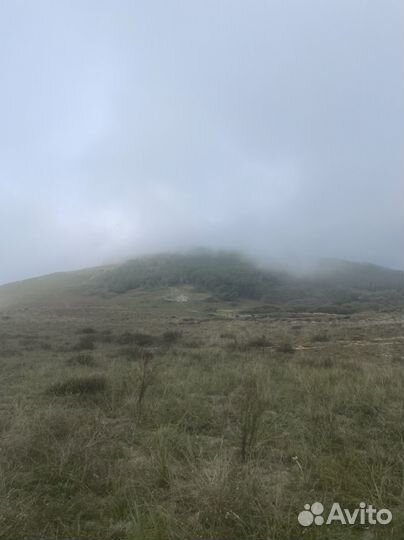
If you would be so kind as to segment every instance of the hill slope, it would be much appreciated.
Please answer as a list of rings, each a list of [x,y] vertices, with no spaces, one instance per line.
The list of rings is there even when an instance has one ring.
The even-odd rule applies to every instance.
[[[234,300],[242,298],[260,299],[280,283],[281,277],[268,270],[259,269],[254,264],[237,253],[225,252],[197,251],[186,254],[166,254],[149,256],[131,260],[100,275],[93,282],[93,292],[107,292],[122,293],[135,289],[174,286],[190,285],[201,291],[206,291],[222,300]]]
[[[269,311],[275,310],[305,312],[318,311],[336,313],[349,313],[365,310],[395,309],[404,305],[404,273],[373,265],[334,260],[324,261],[315,273],[305,277],[299,277],[258,267],[254,263],[237,253],[221,251],[216,252],[204,250],[180,254],[164,254],[140,257],[118,265],[92,268],[74,272],[59,273],[10,284],[0,287],[0,309],[16,305],[47,301],[70,296],[86,297],[90,296],[105,297],[124,295],[129,291],[172,287],[191,286],[196,291],[208,293],[211,301],[233,301],[249,300],[267,306]]]
[[[313,276],[316,281],[346,287],[351,287],[368,290],[381,289],[402,289],[404,286],[404,272],[383,267],[374,264],[366,263],[357,263],[349,261],[334,259],[325,259],[320,262],[317,270]]]
[[[65,272],[60,272],[21,281],[11,283],[0,286],[0,309],[18,305],[47,301],[61,296],[59,295],[80,294],[86,291],[91,286],[92,280],[96,279],[111,267],[97,267],[77,271]]]

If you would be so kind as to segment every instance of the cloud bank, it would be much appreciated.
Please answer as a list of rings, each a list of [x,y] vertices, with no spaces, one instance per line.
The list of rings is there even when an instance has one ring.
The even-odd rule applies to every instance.
[[[0,89],[0,283],[45,273],[105,263],[145,252],[186,248],[197,245],[242,249],[261,258],[296,260],[332,256],[404,268],[404,184],[403,180],[404,116],[404,4],[399,0],[305,0],[241,1],[237,0],[155,1],[68,0],[27,2],[18,0],[0,5],[0,63],[2,83]]]

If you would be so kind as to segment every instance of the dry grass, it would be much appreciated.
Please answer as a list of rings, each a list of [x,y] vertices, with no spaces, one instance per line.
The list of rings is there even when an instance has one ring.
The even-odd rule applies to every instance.
[[[198,304],[182,306],[159,302],[157,296],[110,299],[107,311],[102,304],[77,305],[77,312],[63,310],[13,311],[1,321],[0,482],[0,539],[82,537],[103,540],[187,540],[196,538],[215,540],[286,540],[303,537],[296,518],[304,503],[320,500],[326,504],[336,501],[353,508],[361,501],[394,511],[393,525],[368,529],[337,526],[306,530],[304,539],[328,539],[401,540],[403,532],[404,454],[404,354],[401,317],[384,315],[357,316],[351,319],[315,317],[250,320],[196,317]],[[71,355],[79,334],[97,343],[93,352]],[[50,351],[35,345],[43,342],[51,344]]]

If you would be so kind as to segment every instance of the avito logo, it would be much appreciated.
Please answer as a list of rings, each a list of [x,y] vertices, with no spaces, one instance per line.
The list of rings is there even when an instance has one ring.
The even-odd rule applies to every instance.
[[[361,502],[358,507],[352,511],[345,508],[343,509],[339,503],[333,503],[330,510],[326,516],[324,516],[324,507],[322,503],[318,502],[311,504],[304,504],[304,510],[298,514],[298,521],[302,526],[307,527],[313,524],[320,526],[324,524],[329,525],[333,523],[339,523],[343,525],[351,525],[355,524],[368,525],[374,525],[378,524],[385,525],[389,524],[392,520],[392,514],[390,510],[386,509],[382,509],[378,510],[371,505]]]

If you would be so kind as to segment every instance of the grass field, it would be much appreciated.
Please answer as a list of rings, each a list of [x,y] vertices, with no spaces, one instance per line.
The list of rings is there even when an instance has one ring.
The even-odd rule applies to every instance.
[[[108,540],[199,540],[403,539],[404,527],[404,319],[401,313],[360,313],[352,315],[302,314],[248,316],[255,303],[206,302],[206,296],[187,287],[134,292],[102,298],[69,294],[50,296],[30,304],[0,301],[0,435],[0,539],[81,537]],[[347,508],[356,508],[361,501],[394,512],[391,525],[301,527],[296,519],[305,504],[320,500],[326,507],[335,501]],[[183,295],[188,301],[176,302]]]

